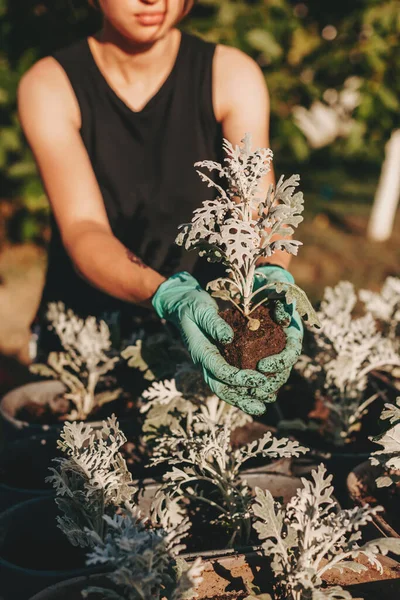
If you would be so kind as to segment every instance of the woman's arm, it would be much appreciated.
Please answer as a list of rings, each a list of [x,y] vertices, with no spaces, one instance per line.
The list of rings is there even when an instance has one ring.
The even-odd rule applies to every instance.
[[[221,121],[224,135],[231,143],[240,145],[245,133],[249,132],[252,136],[252,147],[269,148],[269,131],[270,109],[269,96],[263,73],[255,61],[243,52],[233,47],[218,45],[216,49],[213,72],[213,103],[217,120]],[[261,259],[260,263],[270,261],[287,269],[292,256],[283,251],[276,251],[272,259]],[[260,188],[266,196],[269,185],[275,183],[274,172],[272,167],[270,172],[263,179],[260,184]]]
[[[113,296],[125,301],[151,306],[151,298],[165,278],[147,266],[137,257],[127,250],[113,234],[109,223],[100,189],[79,132],[81,123],[78,103],[65,73],[54,58],[45,58],[32,67],[20,82],[18,93],[18,105],[21,124],[36,159],[46,191],[66,249],[80,275],[94,286]]]

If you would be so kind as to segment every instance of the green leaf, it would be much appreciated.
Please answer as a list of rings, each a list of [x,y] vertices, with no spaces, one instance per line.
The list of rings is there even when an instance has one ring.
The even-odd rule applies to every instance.
[[[266,57],[272,60],[281,57],[283,52],[282,48],[276,40],[272,33],[269,32],[264,29],[257,29],[253,29],[247,33],[246,38],[247,42],[256,50],[263,52]]]

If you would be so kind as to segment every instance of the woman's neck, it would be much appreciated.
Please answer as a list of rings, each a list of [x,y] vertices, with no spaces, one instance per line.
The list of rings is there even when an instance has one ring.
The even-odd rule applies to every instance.
[[[172,28],[163,36],[150,43],[139,44],[129,41],[105,23],[104,28],[96,35],[89,39],[90,46],[96,60],[102,71],[114,78],[119,78],[127,84],[135,80],[139,74],[142,81],[151,81],[163,74],[168,74],[172,68],[178,52],[181,34],[178,29]]]

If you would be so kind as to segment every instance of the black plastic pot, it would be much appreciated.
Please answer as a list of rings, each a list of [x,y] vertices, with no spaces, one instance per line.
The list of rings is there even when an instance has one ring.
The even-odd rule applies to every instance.
[[[102,586],[107,587],[109,584],[105,575],[91,575],[86,577],[84,576],[61,582],[47,588],[35,595],[31,600],[82,600],[82,591],[91,586]],[[92,594],[90,598],[93,600],[101,600],[101,596]]]
[[[65,387],[60,381],[53,380],[30,383],[19,387],[6,394],[0,402],[0,417],[3,423],[4,434],[8,440],[19,439],[29,437],[36,435],[42,435],[47,432],[57,435],[63,426],[63,422],[55,424],[36,424],[21,420],[17,416],[19,411],[29,403],[44,405],[59,395],[65,393]]]
[[[17,505],[0,514],[0,597],[4,600],[27,600],[34,594],[48,586],[60,581],[79,576],[99,572],[99,569],[85,567],[85,557],[84,550],[71,545],[64,534],[57,528],[56,517],[58,510],[53,498],[37,498]]]
[[[8,441],[46,434],[48,433],[55,436],[59,434],[65,423],[63,420],[47,424],[32,423],[18,418],[18,412],[28,404],[34,403],[40,405],[45,405],[55,398],[65,393],[66,387],[59,381],[50,380],[26,384],[13,390],[5,395],[0,402],[0,417],[4,430],[4,435]],[[92,420],[89,416],[86,422],[92,427],[96,429],[101,428],[103,420],[115,412],[121,427],[125,434],[129,434],[137,416],[134,412],[119,416],[114,402],[108,405],[104,405],[101,419],[100,416]],[[122,406],[125,406],[126,399],[121,397]]]
[[[45,435],[13,441],[5,446],[0,456],[0,512],[19,503],[33,498],[50,496],[54,493],[51,485],[45,483],[45,479],[49,474],[48,469],[53,458],[59,453],[56,446],[58,437],[50,435]]]

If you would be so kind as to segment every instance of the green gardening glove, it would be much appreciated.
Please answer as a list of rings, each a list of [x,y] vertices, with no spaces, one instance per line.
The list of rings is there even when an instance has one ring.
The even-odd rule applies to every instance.
[[[301,353],[304,328],[301,318],[296,309],[295,304],[288,304],[278,299],[275,301],[274,320],[283,327],[287,340],[286,347],[281,353],[264,358],[258,362],[257,369],[267,376],[274,390],[272,393],[271,401],[276,400],[276,393],[283,384],[288,380],[292,367],[297,361]],[[259,289],[266,284],[278,281],[283,282],[294,283],[294,278],[288,271],[280,267],[273,265],[262,265],[256,269],[253,287],[253,291]],[[257,303],[264,298],[277,296],[275,290],[271,289],[261,291],[255,298],[253,302]]]
[[[218,314],[218,306],[214,299],[202,288],[195,278],[186,272],[181,272],[174,275],[160,285],[152,300],[153,305],[159,317],[171,322],[178,328],[194,362],[202,367],[204,379],[212,391],[220,398],[230,404],[241,408],[244,412],[255,415],[264,414],[266,399],[271,393],[271,381],[261,373],[254,370],[241,370],[228,364],[219,352],[216,343],[230,343],[233,338],[233,330]]]

